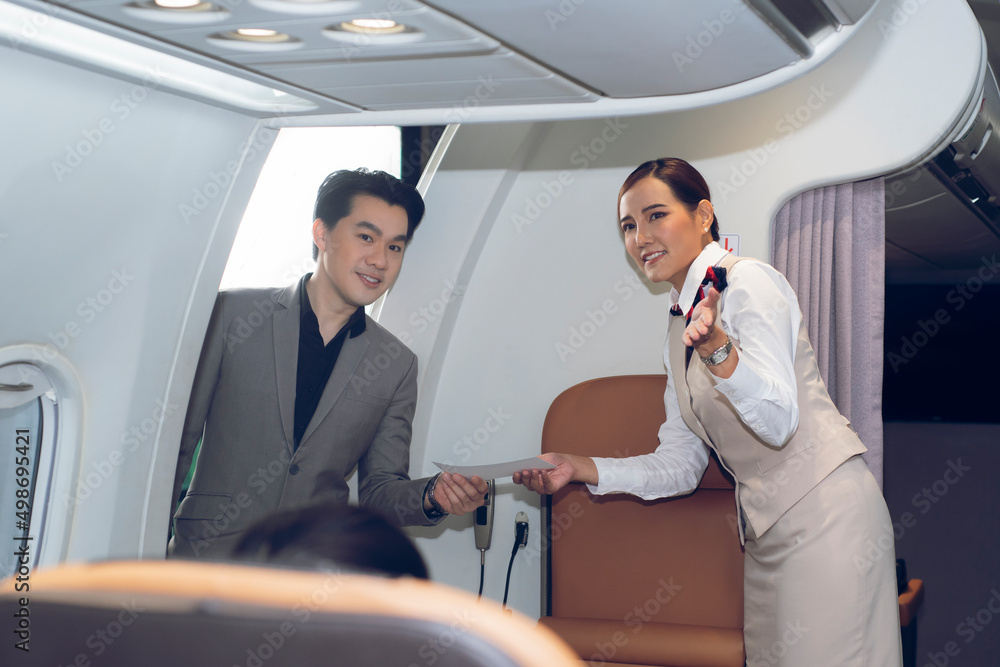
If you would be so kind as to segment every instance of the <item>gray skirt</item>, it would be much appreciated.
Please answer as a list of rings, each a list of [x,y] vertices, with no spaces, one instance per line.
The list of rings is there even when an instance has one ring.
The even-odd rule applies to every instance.
[[[744,635],[748,667],[783,666],[835,666],[896,667],[902,664],[893,530],[889,514],[878,484],[859,455],[841,465],[790,509],[759,539],[748,526],[744,565]]]

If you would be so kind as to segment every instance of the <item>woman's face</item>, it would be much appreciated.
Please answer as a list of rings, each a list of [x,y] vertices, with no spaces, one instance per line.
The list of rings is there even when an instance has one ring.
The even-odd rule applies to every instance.
[[[674,194],[670,187],[655,177],[648,177],[640,180],[622,196],[619,206],[619,216],[627,251],[638,266],[652,282],[668,281],[680,291],[690,265],[712,239],[707,232],[714,218],[711,203],[703,199],[694,211],[690,211]]]

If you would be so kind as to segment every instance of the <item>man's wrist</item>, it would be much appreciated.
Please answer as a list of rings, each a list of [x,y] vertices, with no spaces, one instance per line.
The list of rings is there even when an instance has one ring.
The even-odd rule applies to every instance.
[[[435,497],[434,490],[442,473],[439,473],[430,480],[425,490],[425,498],[427,502],[425,505],[425,510],[431,518],[439,518],[449,514]]]

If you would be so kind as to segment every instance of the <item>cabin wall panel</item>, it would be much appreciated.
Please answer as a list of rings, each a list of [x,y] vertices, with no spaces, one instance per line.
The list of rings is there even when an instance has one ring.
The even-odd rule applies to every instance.
[[[241,213],[274,134],[258,135],[254,144],[255,119],[168,94],[153,76],[144,84],[126,82],[4,47],[0,84],[17,95],[0,109],[0,131],[8,158],[0,167],[0,251],[5,317],[0,346],[22,343],[44,344],[43,358],[60,354],[75,369],[84,391],[83,431],[80,442],[60,442],[61,447],[81,450],[77,487],[58,489],[51,509],[72,517],[70,538],[64,549],[71,560],[162,554],[165,547],[169,498],[180,431],[189,389],[214,297]]]

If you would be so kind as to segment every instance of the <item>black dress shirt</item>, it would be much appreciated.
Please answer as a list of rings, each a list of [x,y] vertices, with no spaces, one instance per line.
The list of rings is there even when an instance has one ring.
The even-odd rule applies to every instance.
[[[312,273],[307,273],[300,281],[299,287],[300,299],[300,328],[297,363],[294,423],[294,448],[298,447],[302,437],[312,417],[338,358],[344,342],[348,335],[353,338],[364,332],[366,327],[365,313],[363,306],[357,309],[330,342],[324,345],[317,318],[312,308],[306,288],[306,284]]]

